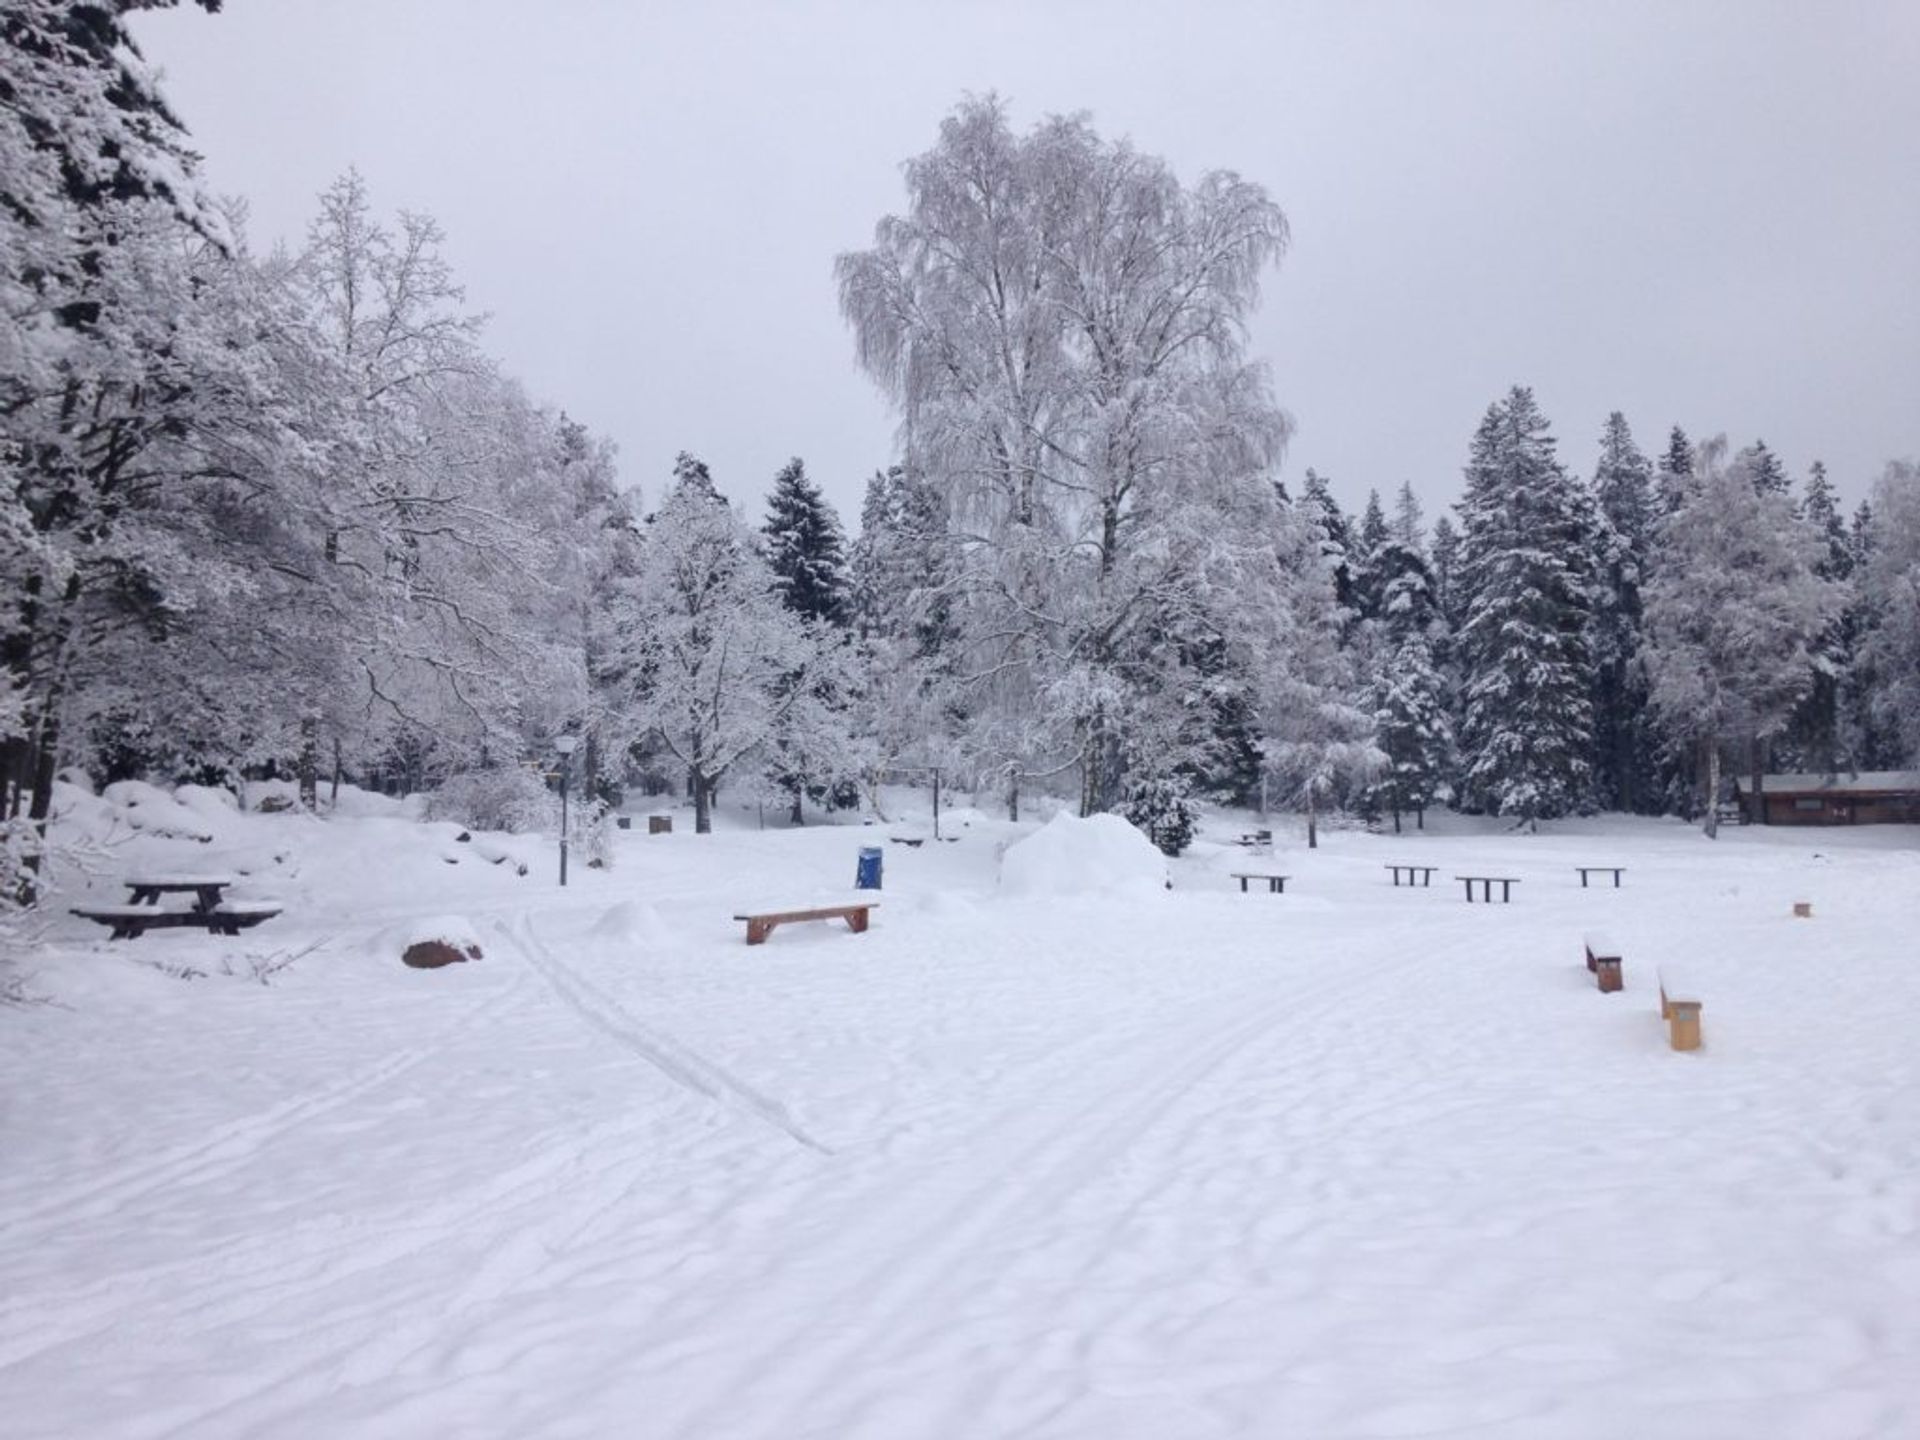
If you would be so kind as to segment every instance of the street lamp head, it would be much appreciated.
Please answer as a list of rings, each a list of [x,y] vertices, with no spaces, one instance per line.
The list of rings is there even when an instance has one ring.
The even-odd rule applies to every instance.
[[[578,745],[578,737],[570,734],[563,734],[556,737],[554,742],[556,751],[563,757],[570,756]]]

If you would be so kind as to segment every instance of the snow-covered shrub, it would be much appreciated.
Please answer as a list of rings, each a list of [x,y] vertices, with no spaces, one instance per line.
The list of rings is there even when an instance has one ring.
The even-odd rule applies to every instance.
[[[614,862],[614,839],[615,823],[611,811],[599,804],[579,807],[571,819],[573,834],[569,839],[578,849],[590,868],[610,870]]]
[[[1199,807],[1190,797],[1188,785],[1183,779],[1171,776],[1150,776],[1132,783],[1118,811],[1122,816],[1145,834],[1162,853],[1170,857],[1178,856],[1192,840],[1197,830]]]
[[[537,772],[520,767],[499,767],[451,775],[429,798],[429,818],[454,822],[473,829],[518,832],[542,831],[557,828],[560,801]]]

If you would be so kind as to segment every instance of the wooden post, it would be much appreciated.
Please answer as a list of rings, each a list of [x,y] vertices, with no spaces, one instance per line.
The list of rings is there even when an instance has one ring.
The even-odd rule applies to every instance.
[[[1701,1001],[1666,999],[1665,1004],[1669,1017],[1671,1048],[1676,1051],[1692,1051],[1701,1047]]]
[[[1595,957],[1593,963],[1599,991],[1603,993],[1612,993],[1621,991],[1623,987],[1622,963],[1619,957]]]
[[[648,820],[648,831],[650,835],[668,834],[672,833],[672,815],[651,815]]]
[[[1800,901],[1793,904],[1793,915],[1797,918],[1812,918],[1811,902]]]

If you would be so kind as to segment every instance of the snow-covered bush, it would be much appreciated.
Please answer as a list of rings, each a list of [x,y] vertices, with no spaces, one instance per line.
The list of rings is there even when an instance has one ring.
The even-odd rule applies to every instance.
[[[429,818],[454,822],[473,829],[521,833],[556,829],[559,817],[559,801],[538,772],[515,766],[465,772],[451,776],[431,796],[428,807]]]
[[[1197,830],[1199,807],[1190,797],[1188,784],[1182,779],[1171,776],[1148,776],[1132,783],[1118,813],[1145,834],[1162,853],[1170,857],[1178,856],[1191,842]]]

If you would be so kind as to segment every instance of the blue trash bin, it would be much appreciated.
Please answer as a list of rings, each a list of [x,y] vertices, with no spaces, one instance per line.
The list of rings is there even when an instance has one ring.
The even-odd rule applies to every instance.
[[[878,847],[862,847],[859,852],[856,877],[856,889],[882,889],[882,869],[883,851]]]

